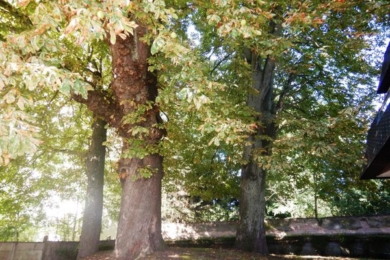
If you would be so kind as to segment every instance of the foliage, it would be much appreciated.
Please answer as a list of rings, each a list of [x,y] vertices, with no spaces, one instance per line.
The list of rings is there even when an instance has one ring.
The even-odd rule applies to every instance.
[[[294,217],[315,216],[314,201],[317,197],[322,203],[321,208],[328,208],[323,214],[329,215],[333,198],[348,187],[352,185],[356,186],[358,177],[364,163],[364,140],[368,122],[361,121],[356,115],[359,111],[352,109],[348,109],[336,114],[335,118],[329,117],[321,123],[316,116],[314,120],[304,120],[306,127],[302,127],[302,118],[296,121],[299,127],[293,126],[294,119],[284,121],[281,128],[283,132],[288,128],[293,127],[286,135],[282,135],[275,141],[274,154],[271,162],[272,168],[269,185],[271,201],[276,201],[280,199],[281,207],[273,210],[278,213],[288,212]],[[290,208],[295,204],[303,206],[306,210]],[[296,195],[290,198],[290,193]],[[287,203],[291,205],[281,205]],[[293,124],[288,126],[289,122]]]
[[[41,174],[37,173],[26,167],[21,167],[22,163],[29,160],[24,157],[20,157],[18,160],[8,167],[2,167],[1,170],[2,173],[0,183],[1,188],[0,197],[0,221],[1,225],[0,232],[0,239],[3,241],[30,241],[34,238],[28,236],[29,232],[34,230],[37,231],[40,222],[45,217],[42,205],[40,202],[44,200],[48,197],[43,186],[46,181]]]
[[[331,202],[331,204],[334,210],[333,215],[349,216],[376,215],[389,214],[389,210],[388,203],[389,194],[388,190],[389,182],[385,180],[383,181],[375,180],[371,180],[361,184],[348,187],[343,189],[335,196]]]
[[[247,136],[263,126],[258,120],[262,116],[246,106],[246,98],[251,89],[251,70],[244,53],[249,50],[260,57],[271,57],[276,64],[274,78],[275,123],[278,135],[273,142],[272,156],[262,156],[263,151],[255,151],[254,155],[261,166],[269,172],[267,209],[270,216],[313,216],[363,214],[380,211],[385,202],[378,202],[389,195],[385,192],[386,183],[370,182],[362,184],[357,181],[363,162],[364,140],[372,109],[373,90],[379,62],[373,58],[374,46],[383,43],[383,35],[377,34],[388,29],[387,2],[311,1],[198,1],[193,3],[181,1],[105,1],[101,2],[79,1],[31,1],[1,2],[0,49],[0,164],[9,165],[0,169],[6,174],[0,180],[16,186],[27,198],[36,191],[32,187],[21,185],[22,180],[37,181],[27,173],[19,177],[24,171],[39,172],[42,177],[37,185],[49,195],[60,190],[63,197],[78,197],[85,181],[83,161],[87,147],[91,117],[84,107],[72,104],[70,98],[86,97],[91,90],[107,94],[105,101],[112,105],[112,91],[109,84],[112,79],[111,62],[107,42],[114,43],[117,38],[132,34],[138,23],[148,24],[149,34],[144,37],[151,44],[150,72],[157,73],[160,87],[156,105],[162,110],[163,126],[168,133],[158,147],[146,151],[133,139],[133,148],[128,155],[142,157],[151,152],[159,152],[165,156],[164,190],[166,194],[166,220],[185,217],[186,221],[235,219],[235,208],[228,205],[239,197],[238,190],[243,149]],[[108,163],[105,203],[111,217],[117,216],[120,189],[114,163]],[[134,113],[124,116],[122,123],[136,124],[153,104],[147,103]],[[11,197],[21,212],[28,211],[43,197],[24,201]],[[117,157],[115,134],[112,132],[110,149],[113,159]],[[147,133],[145,128],[138,126],[132,129],[132,135],[142,137]],[[34,220],[20,217],[19,227]],[[152,172],[144,168],[144,177],[150,177]],[[0,204],[8,205],[5,198]],[[350,202],[360,200],[359,205]]]
[[[273,3],[265,1],[261,3],[250,2],[242,5],[234,5],[233,2],[217,1],[218,8],[203,3],[198,5],[199,17],[208,17],[208,26],[201,22],[197,23],[197,28],[204,33],[203,43],[208,46],[215,46],[237,58],[243,57],[246,47],[260,59],[271,58],[276,63],[273,87],[273,106],[277,131],[277,137],[274,144],[272,157],[262,156],[263,151],[256,151],[254,155],[264,169],[270,172],[268,207],[271,215],[288,213],[294,216],[318,216],[318,207],[323,208],[321,214],[326,215],[335,212],[330,199],[338,195],[341,189],[351,185],[356,185],[364,160],[363,156],[365,135],[368,123],[366,114],[370,114],[373,84],[372,80],[378,73],[378,63],[363,56],[383,34],[376,38],[371,36],[388,26],[388,16],[381,14],[380,6],[385,4],[333,2],[326,3],[284,2]],[[246,73],[247,66],[235,66],[230,74],[239,75]],[[272,141],[273,137],[259,136],[265,140]],[[207,35],[219,37],[215,40],[210,40]],[[255,59],[253,55],[245,59]],[[259,128],[263,127],[259,119]]]
[[[12,188],[16,180],[20,188],[13,189],[18,196],[22,196],[19,200],[25,204],[21,206],[23,211],[20,220],[15,219],[13,211],[4,206],[2,216],[5,221],[12,218],[12,222],[18,226],[19,240],[27,239],[31,240],[36,239],[38,231],[48,234],[58,234],[64,240],[78,239],[80,230],[80,210],[76,215],[76,209],[67,215],[62,216],[62,209],[61,200],[80,201],[84,198],[86,186],[85,165],[85,158],[89,142],[91,117],[88,111],[82,106],[70,101],[68,98],[57,92],[53,93],[40,92],[41,96],[36,96],[35,108],[27,110],[35,117],[39,119],[36,125],[39,129],[38,133],[41,140],[44,140],[38,148],[33,156],[23,156],[24,159],[18,159],[11,161],[7,167],[2,167],[0,178],[4,185]],[[106,177],[106,187],[118,186],[117,175],[110,170]],[[113,204],[112,199],[117,203],[118,197],[110,198],[108,191],[106,207]],[[39,191],[31,190],[25,183],[34,183],[34,189]],[[58,211],[54,217],[50,213],[44,215],[44,211],[54,211]],[[28,234],[30,227],[36,227],[35,234]],[[8,240],[16,240],[13,230],[9,236]],[[12,192],[2,194],[0,198],[5,200],[7,195],[11,196]],[[107,219],[116,218],[117,214],[113,216],[106,216]],[[73,221],[76,217],[77,224]],[[113,163],[108,158],[109,163]],[[27,222],[22,225],[22,221]]]

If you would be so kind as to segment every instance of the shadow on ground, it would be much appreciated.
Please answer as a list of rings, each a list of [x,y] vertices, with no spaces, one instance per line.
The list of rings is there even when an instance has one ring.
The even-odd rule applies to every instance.
[[[368,259],[366,258],[352,258],[334,257],[312,256],[303,256],[281,255],[273,255],[266,257],[262,257],[254,253],[249,253],[236,250],[232,249],[224,249],[202,248],[188,248],[174,247],[170,247],[165,250],[155,253],[146,257],[140,258],[140,260],[163,260],[167,259],[178,260],[215,260],[213,259],[222,260],[263,260],[270,259],[268,260],[289,259],[333,259],[337,260],[346,259]],[[84,260],[115,260],[115,258],[112,254],[112,251],[104,251],[98,253],[94,255],[83,259]]]

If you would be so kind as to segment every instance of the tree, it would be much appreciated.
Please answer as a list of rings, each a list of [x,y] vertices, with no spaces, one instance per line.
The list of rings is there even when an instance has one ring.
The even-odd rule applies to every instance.
[[[7,86],[5,99],[8,107],[13,108],[17,100],[22,100],[18,91],[23,86],[30,90],[37,90],[37,86],[51,86],[65,92],[71,92],[74,99],[85,104],[93,113],[107,121],[110,126],[116,129],[123,140],[122,157],[117,165],[123,188],[122,199],[115,253],[118,259],[131,259],[161,248],[163,244],[161,233],[161,199],[162,157],[158,154],[157,144],[165,132],[158,126],[161,122],[155,100],[157,96],[157,84],[156,75],[149,70],[148,58],[151,54],[150,36],[155,32],[149,16],[161,21],[167,20],[167,11],[162,3],[126,3],[121,1],[106,3],[95,3],[91,5],[86,3],[37,3],[26,1],[19,4],[17,9],[32,20],[32,29],[8,35],[2,44],[5,51],[2,56],[2,85]],[[94,79],[93,61],[89,59],[80,60],[77,55],[85,56],[85,50],[93,46],[96,41],[104,44],[110,51],[113,76],[110,85],[86,85]],[[2,154],[4,161],[17,155],[14,150],[3,150]],[[17,127],[28,128],[27,124],[15,117]],[[73,57],[81,63],[68,64],[68,57]],[[129,13],[131,18],[137,21],[129,20]],[[97,54],[106,54],[102,51]]]
[[[323,105],[321,109],[315,108],[315,103],[309,117],[303,121],[301,117],[284,117],[284,124],[280,127],[279,134],[274,143],[271,165],[268,184],[268,197],[267,210],[270,215],[296,217],[313,217],[318,218],[333,215],[338,215],[338,210],[333,203],[333,198],[340,198],[343,192],[353,187],[357,188],[362,185],[358,180],[364,161],[364,150],[367,127],[370,121],[364,115],[370,110],[370,106],[343,109],[343,102]],[[347,102],[355,102],[351,96]],[[323,117],[324,112],[329,115]],[[370,104],[365,100],[364,103]]]
[[[83,188],[84,179],[82,174],[85,170],[83,166],[84,152],[87,146],[85,139],[89,134],[89,130],[86,126],[89,122],[89,115],[80,105],[74,106],[69,99],[58,93],[42,92],[35,96],[35,104],[34,109],[26,108],[26,112],[39,119],[34,124],[39,130],[39,135],[42,141],[35,154],[21,156],[13,160],[6,166],[0,166],[1,183],[5,186],[1,190],[11,189],[10,192],[2,194],[1,206],[4,210],[1,215],[3,220],[13,220],[8,223],[4,222],[2,226],[6,227],[11,224],[14,230],[18,230],[19,240],[23,241],[36,239],[39,232],[44,226],[49,227],[54,223],[46,224],[51,216],[46,211],[54,206],[51,199],[57,197],[76,200]],[[17,217],[14,212],[19,212]],[[13,236],[10,240],[16,240]],[[8,208],[9,205],[14,209]]]
[[[226,51],[238,53],[246,58],[252,67],[237,67],[235,75],[241,74],[243,68],[250,70],[252,74],[251,80],[252,90],[247,91],[247,104],[254,112],[255,131],[249,133],[249,138],[244,151],[244,165],[242,169],[240,209],[240,222],[237,233],[236,247],[241,249],[259,252],[264,255],[268,253],[265,238],[264,220],[265,202],[265,181],[267,173],[272,167],[271,163],[272,145],[280,130],[284,117],[284,112],[292,113],[302,119],[310,117],[311,107],[302,105],[307,104],[341,102],[345,108],[351,106],[346,99],[348,95],[341,86],[348,85],[350,93],[356,94],[360,91],[359,84],[371,84],[367,80],[374,75],[368,63],[360,57],[369,39],[362,37],[370,34],[386,24],[386,15],[382,16],[380,7],[386,3],[347,3],[343,1],[324,3],[302,2],[281,2],[275,3],[270,1],[242,3],[219,1],[214,6],[203,2],[197,6],[213,27],[201,26],[221,37],[220,46]],[[322,115],[324,119],[330,115],[322,110]],[[314,106],[321,111],[322,105]]]
[[[39,200],[45,200],[48,196],[43,184],[44,180],[41,175],[30,172],[31,169],[21,166],[23,161],[28,161],[28,159],[24,157],[20,157],[7,168],[0,168],[1,172],[0,187],[1,187],[0,198],[0,221],[1,225],[0,232],[0,238],[4,241],[30,241],[34,238],[27,236],[32,234],[28,231],[38,231],[33,229],[39,226],[39,222],[44,218],[44,213],[42,205]]]
[[[326,3],[294,1],[231,2],[226,1],[186,3],[179,1],[166,3],[162,1],[128,2],[119,0],[110,2],[60,3],[22,1],[18,6],[8,5],[9,13],[14,10],[32,22],[6,34],[2,43],[3,51],[0,55],[0,86],[4,110],[0,120],[11,126],[3,129],[0,144],[2,162],[7,162],[18,155],[18,150],[33,150],[36,145],[31,118],[24,113],[24,107],[34,105],[30,98],[44,86],[69,94],[116,130],[123,142],[122,155],[118,165],[118,171],[123,184],[122,201],[115,254],[119,259],[134,258],[162,247],[160,228],[160,207],[162,168],[161,140],[166,133],[161,126],[160,110],[168,110],[166,126],[169,130],[169,119],[176,111],[197,113],[201,119],[198,129],[210,145],[220,146],[228,145],[245,146],[241,174],[240,224],[236,247],[267,254],[264,229],[265,183],[275,140],[282,129],[284,119],[290,114],[299,118],[309,118],[312,111],[319,112],[323,119],[329,117],[321,105],[337,101],[348,107],[345,89],[333,87],[349,85],[352,92],[366,82],[372,71],[368,63],[359,57],[368,40],[364,35],[375,31],[382,22],[380,13],[385,3],[348,3],[340,1]],[[108,72],[102,84],[90,84],[97,80],[95,58],[108,60],[113,66],[102,71]],[[186,29],[192,22],[201,33],[201,46],[188,40]],[[167,4],[177,4],[176,12]],[[136,225],[142,232],[134,232]]]
[[[84,210],[83,221],[78,254],[77,258],[80,259],[97,252],[100,240],[102,222],[103,204],[103,195],[104,179],[105,147],[104,142],[106,141],[107,129],[105,128],[106,122],[100,119],[96,119],[92,126],[92,135],[90,147],[86,162],[86,173],[88,177],[88,182],[86,200]]]

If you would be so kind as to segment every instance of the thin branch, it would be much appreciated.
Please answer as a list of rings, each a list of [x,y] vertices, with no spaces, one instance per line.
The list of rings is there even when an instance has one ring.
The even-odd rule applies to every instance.
[[[52,151],[66,154],[71,155],[75,155],[81,157],[85,157],[87,155],[87,151],[83,151],[68,149],[63,149],[57,148],[51,147],[53,148],[48,148]]]
[[[52,98],[50,99],[49,104],[50,106],[51,104],[58,95],[59,93],[58,89],[57,92],[56,90]]]
[[[212,75],[217,68],[224,62],[233,54],[231,53],[227,55],[216,63],[213,68],[209,74]]]
[[[294,77],[295,76],[293,73],[289,73],[288,79],[287,80],[283,87],[283,88],[279,96],[279,98],[275,108],[276,112],[278,112],[282,109],[283,105],[284,99],[287,93],[291,90],[292,86],[292,81],[293,83]]]

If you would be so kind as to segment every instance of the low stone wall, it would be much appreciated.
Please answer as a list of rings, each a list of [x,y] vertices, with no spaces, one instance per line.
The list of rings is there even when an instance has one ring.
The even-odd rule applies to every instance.
[[[333,217],[318,219],[311,218],[301,219],[269,219],[265,221],[267,235],[279,238],[287,236],[318,235],[336,235],[340,234],[349,235],[366,235],[370,234],[377,235],[383,235],[390,234],[390,216],[375,216],[371,217]],[[229,237],[235,236],[237,222],[215,222],[213,223],[196,223],[192,224],[176,223],[163,223],[162,228],[162,233],[165,240],[183,240],[206,238]]]
[[[327,235],[318,235],[314,236],[310,235],[288,236],[281,238],[277,238],[273,236],[267,236],[267,243],[270,254],[283,255],[321,256],[353,257],[383,259],[390,259],[390,243],[389,236],[369,234],[365,236],[351,235],[339,235],[335,236]],[[168,246],[185,247],[197,247],[220,248],[233,248],[235,241],[235,237],[227,237],[223,238],[204,238],[196,240],[186,240],[166,241]]]
[[[270,253],[276,254],[299,255],[313,255],[330,256],[361,257],[390,259],[390,241],[388,235],[380,235],[368,234],[366,235],[317,235],[315,236],[311,235],[291,236],[280,239],[273,237],[267,237],[267,242]]]
[[[373,217],[334,217],[318,219],[311,218],[301,219],[269,219],[265,221],[268,247],[271,254],[337,256],[360,257],[364,257],[390,259],[390,216],[377,216]],[[206,223],[184,224],[179,223],[171,224],[167,223],[163,224],[163,235],[169,245],[179,246],[212,247],[223,247],[228,248],[234,245],[237,222],[216,222],[214,223]]]
[[[267,234],[274,235],[278,237],[288,235],[288,236],[309,234],[314,235],[335,235],[339,234],[350,235],[360,235],[375,234],[379,235],[384,234],[390,234],[390,216],[372,216],[370,217],[337,217],[318,219],[309,218],[307,219],[293,219],[269,220],[266,222],[267,228]]]
[[[235,236],[237,222],[213,222],[211,223],[194,223],[190,224],[180,223],[162,223],[162,235],[165,240],[195,240],[203,238],[207,238],[230,237]]]

